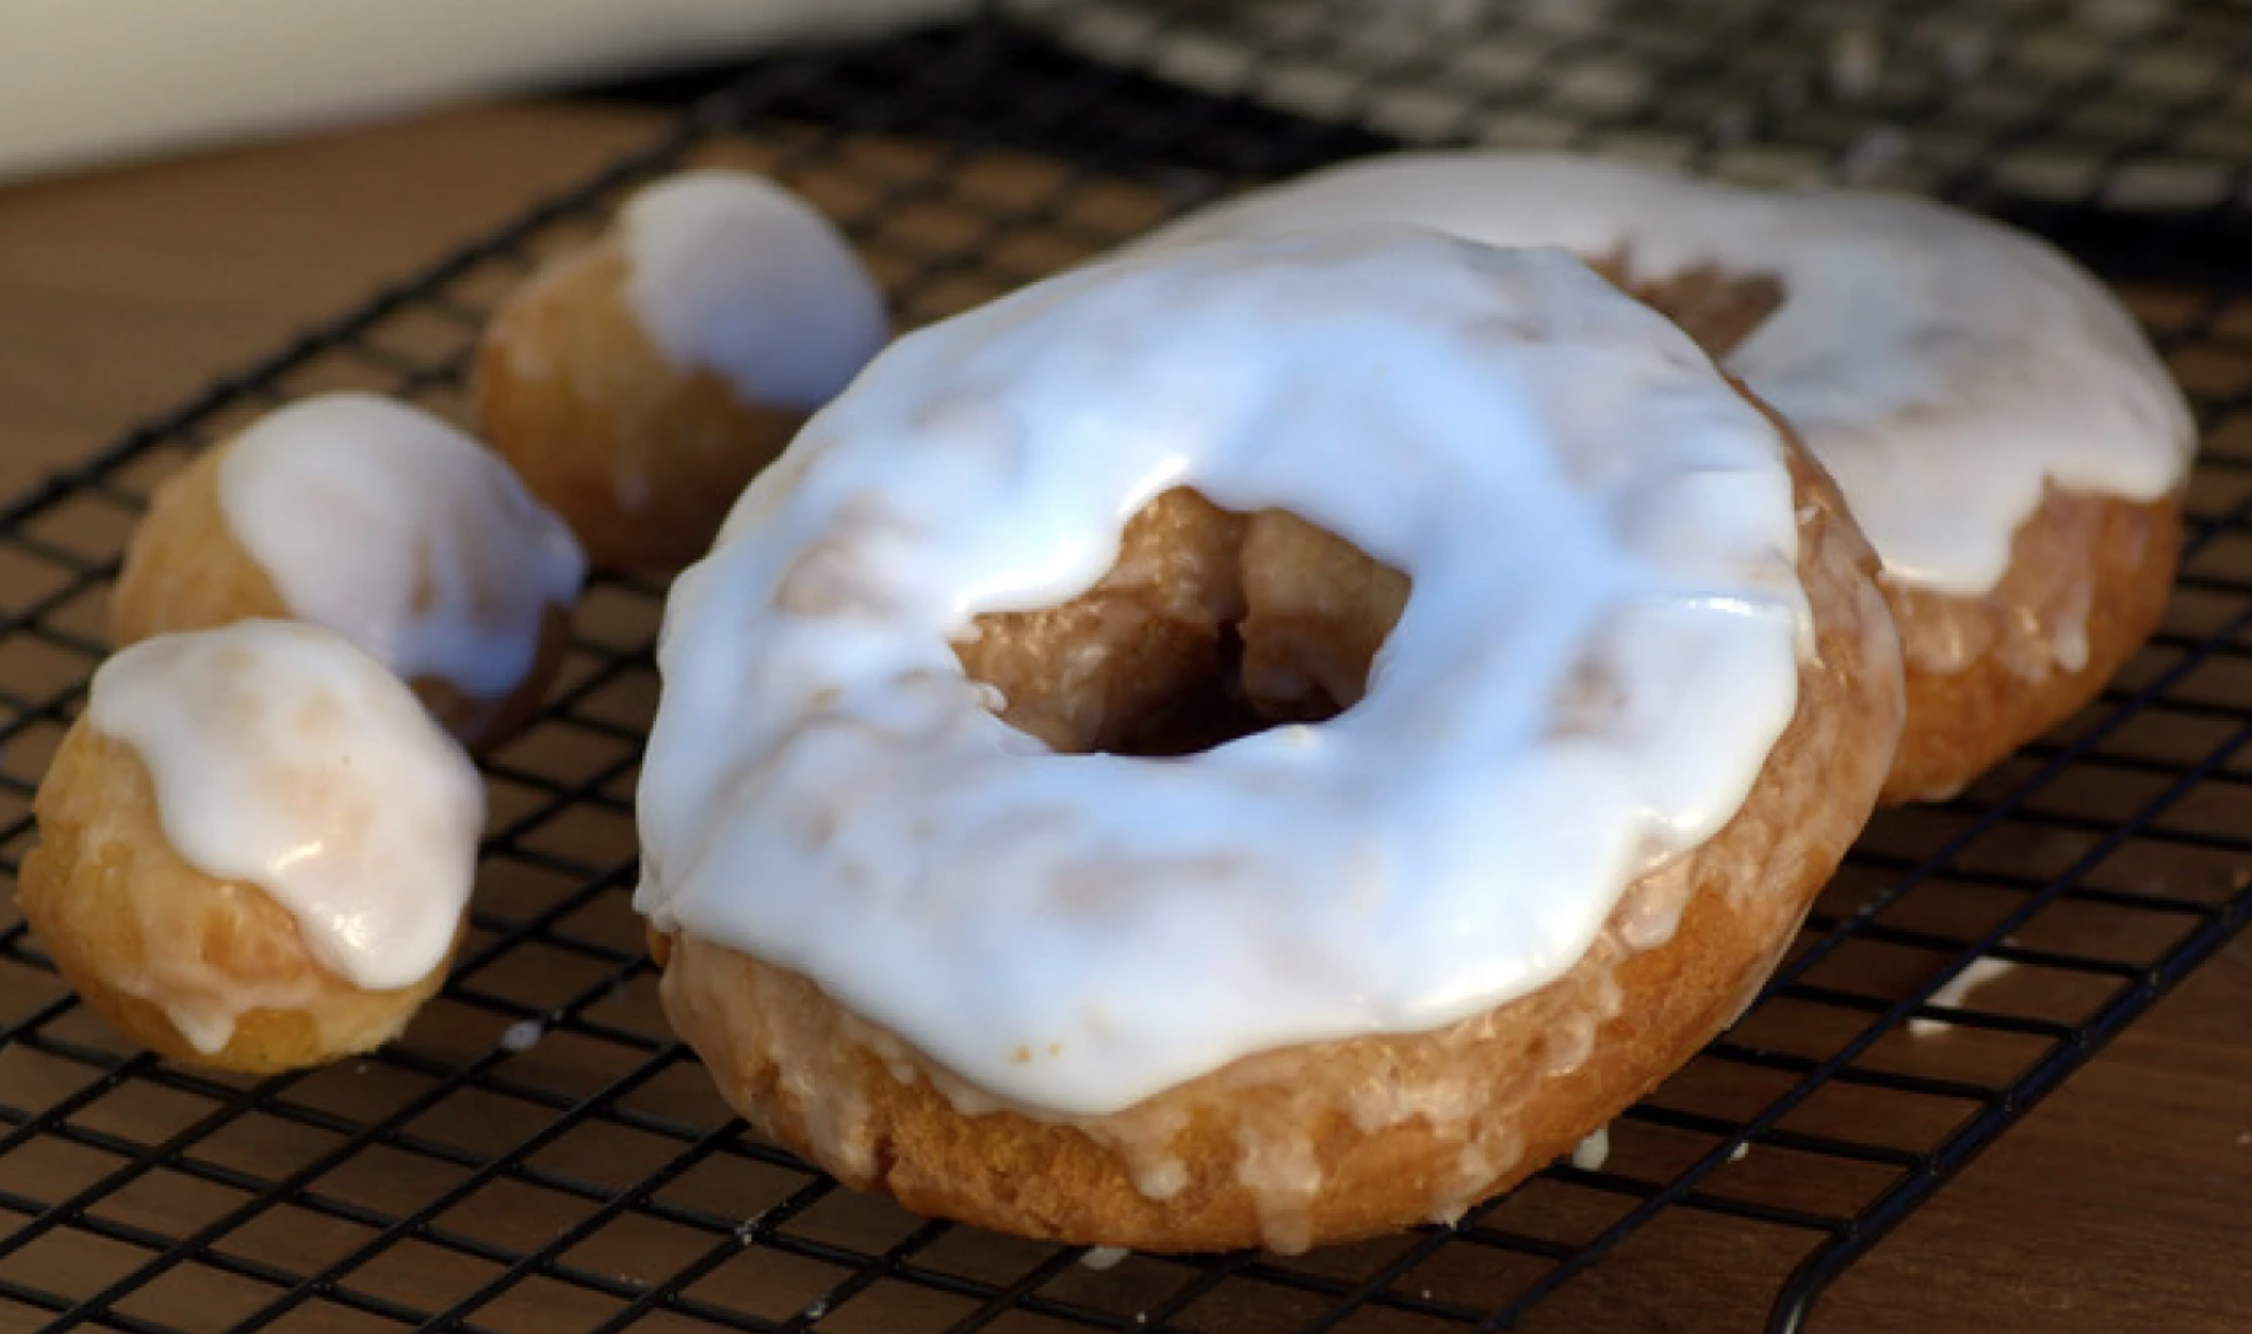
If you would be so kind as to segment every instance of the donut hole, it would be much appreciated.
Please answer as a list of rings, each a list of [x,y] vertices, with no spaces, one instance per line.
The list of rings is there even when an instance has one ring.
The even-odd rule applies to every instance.
[[[1060,752],[1151,756],[1192,754],[1278,724],[1325,721],[1360,700],[1372,663],[1405,604],[1410,581],[1339,537],[1285,512],[1227,512],[1187,488],[1159,496],[1128,522],[1115,565],[1091,590],[1057,607],[979,617],[974,635],[954,646],[968,676],[1000,691],[1002,719]]]
[[[1711,265],[1694,266],[1669,275],[1655,277],[1634,275],[1630,259],[1623,254],[1591,261],[1591,265],[1611,283],[1675,323],[1710,356],[1719,360],[1737,348],[1783,304],[1788,292],[1777,274],[1730,272]]]

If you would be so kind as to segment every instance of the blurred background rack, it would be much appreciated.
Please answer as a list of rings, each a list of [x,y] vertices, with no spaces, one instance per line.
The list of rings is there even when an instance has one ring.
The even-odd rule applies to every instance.
[[[1880,817],[1818,909],[1766,997],[1739,1026],[1615,1126],[1601,1167],[1560,1165],[1461,1223],[1301,1257],[1091,1257],[921,1220],[847,1192],[733,1124],[660,1016],[630,897],[634,764],[656,688],[649,654],[662,588],[605,578],[589,592],[563,686],[535,728],[489,757],[494,809],[473,936],[448,989],[403,1041],[363,1061],[263,1082],[179,1071],[123,1047],[72,1001],[8,906],[0,904],[0,1329],[233,1330],[1369,1330],[1820,1327],[1822,1290],[2239,930],[2252,910],[2252,125],[2252,11],[2227,3],[1602,2],[1007,0],[973,23],[610,95],[663,99],[696,82],[714,86],[644,147],[297,338],[0,509],[0,870],[12,876],[31,840],[30,795],[104,648],[101,614],[123,539],[156,482],[272,404],[319,388],[377,387],[459,416],[466,355],[487,311],[535,262],[590,235],[625,188],[686,161],[766,169],[810,196],[849,230],[911,324],[945,315],[1094,253],[1203,198],[1350,154],[1427,142],[1562,147],[1681,162],[1743,180],[1863,180],[1929,191],[2035,227],[2117,282],[2192,394],[2206,433],[2183,579],[2162,633],[2100,702],[1951,804]],[[2027,1253],[2023,1273],[2062,1305],[2092,1276]],[[2118,1264],[2165,1264],[2117,1245]]]

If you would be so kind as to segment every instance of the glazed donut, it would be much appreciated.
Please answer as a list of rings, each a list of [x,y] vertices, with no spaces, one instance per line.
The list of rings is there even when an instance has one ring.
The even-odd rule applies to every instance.
[[[86,1005],[132,1039],[173,1061],[260,1074],[296,1068],[371,1049],[395,1036],[440,984],[463,928],[483,816],[483,790],[468,757],[389,671],[327,629],[299,622],[244,620],[219,629],[155,637],[118,652],[95,672],[85,713],[68,731],[34,801],[39,840],[21,868],[22,914]]]
[[[628,201],[610,235],[544,265],[494,313],[475,361],[474,394],[481,434],[518,469],[535,495],[563,515],[598,565],[671,571],[701,555],[742,486],[777,455],[809,414],[843,387],[889,336],[884,302],[872,279],[831,224],[802,200],[753,175],[713,170],[678,175],[643,189]]]
[[[249,618],[303,619],[335,630],[408,682],[440,722],[471,745],[494,740],[515,728],[537,708],[560,663],[585,561],[563,523],[536,503],[502,461],[448,424],[419,410],[369,394],[341,393],[310,398],[276,410],[165,482],[129,542],[111,606],[112,643],[122,647],[156,635],[214,627]]]
[[[645,873],[635,903],[650,921],[668,1014],[739,1112],[854,1186],[887,1190],[909,1209],[1062,1241],[1176,1251],[1260,1244],[1285,1252],[1457,1214],[1574,1145],[1672,1070],[1746,1005],[1872,807],[1902,720],[1899,652],[1866,548],[1821,471],[1677,329],[1560,252],[1509,252],[1406,229],[1172,251],[1056,278],[897,342],[748,489],[709,556],[675,583],[659,647],[663,689],[637,797]]]
[[[1909,720],[1885,800],[1943,799],[2092,698],[2156,627],[2180,550],[2181,497],[2196,442],[2185,401],[2131,319],[2099,284],[2051,247],[2027,235],[1924,200],[1844,191],[1756,192],[1638,166],[1566,157],[1469,152],[1395,155],[1344,165],[1217,204],[1151,234],[1138,250],[1285,234],[1313,227],[1413,222],[1495,245],[1563,245],[1682,323],[1732,375],[1787,418],[1834,478],[1884,563],[1883,577],[1907,654]]]

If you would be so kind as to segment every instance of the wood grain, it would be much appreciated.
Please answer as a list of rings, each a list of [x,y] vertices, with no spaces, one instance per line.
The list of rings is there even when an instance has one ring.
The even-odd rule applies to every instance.
[[[637,112],[582,107],[506,106],[467,111],[296,142],[43,181],[0,190],[0,411],[0,493],[14,495],[39,471],[89,451],[138,419],[182,400],[217,373],[270,350],[296,329],[346,306],[472,232],[498,224],[542,194],[560,189],[651,133],[653,118]]]

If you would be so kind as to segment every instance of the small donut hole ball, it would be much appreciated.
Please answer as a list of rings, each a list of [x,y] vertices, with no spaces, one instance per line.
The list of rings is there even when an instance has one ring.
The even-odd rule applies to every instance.
[[[66,733],[34,801],[39,839],[22,864],[19,901],[25,920],[85,1005],[127,1038],[177,1063],[260,1075],[305,1067],[370,1050],[396,1037],[441,984],[467,925],[466,898],[483,811],[483,793],[468,758],[394,677],[326,631],[299,623],[252,621],[214,631],[150,639],[110,660],[139,681],[97,673],[94,704]],[[309,855],[300,842],[297,872],[379,904],[358,917],[374,942],[404,941],[383,986],[355,983],[317,912],[290,908],[259,878],[217,872],[184,848],[245,845],[238,826],[264,821],[288,835],[265,846],[316,836]],[[314,640],[289,654],[345,663],[339,689],[277,689],[259,660],[275,635]],[[130,737],[111,734],[102,711],[122,689]],[[236,696],[209,688],[221,672],[244,682]],[[413,923],[405,932],[387,926],[381,899]],[[205,659],[182,672],[176,660],[183,647]],[[375,745],[365,744],[363,728],[382,730]],[[389,837],[412,830],[411,844]]]
[[[481,434],[518,469],[534,493],[566,519],[597,566],[666,572],[702,556],[742,487],[778,455],[810,414],[841,390],[885,343],[888,327],[882,297],[836,228],[803,201],[754,175],[703,170],[667,179],[635,194],[603,239],[543,266],[496,311],[475,360],[474,393]]]
[[[585,561],[563,523],[538,504],[500,458],[433,416],[369,394],[334,394],[308,399],[270,414],[162,484],[128,546],[111,607],[112,642],[121,647],[160,634],[210,628],[250,618],[303,619],[335,630],[406,680],[435,717],[468,745],[488,744],[515,730],[538,708],[561,662]]]

